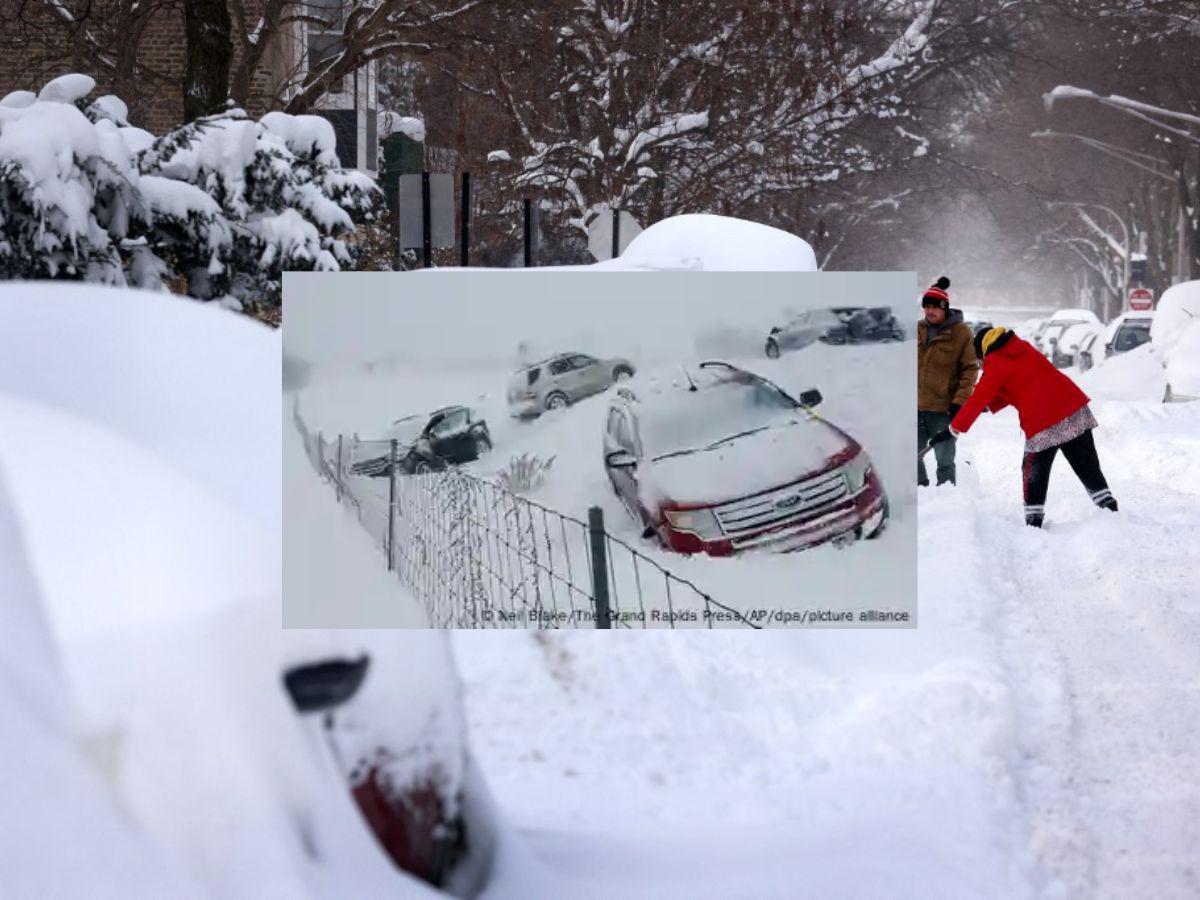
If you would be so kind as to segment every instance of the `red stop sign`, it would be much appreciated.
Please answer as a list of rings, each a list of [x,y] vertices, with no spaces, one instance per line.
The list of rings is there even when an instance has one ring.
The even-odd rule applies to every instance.
[[[1129,291],[1129,308],[1132,310],[1148,310],[1152,308],[1154,296],[1152,290],[1145,288],[1135,288]]]

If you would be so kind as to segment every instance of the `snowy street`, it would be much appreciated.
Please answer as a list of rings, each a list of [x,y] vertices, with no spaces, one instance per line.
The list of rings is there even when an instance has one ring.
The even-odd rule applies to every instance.
[[[1047,528],[1040,532],[1022,525],[1019,472],[1021,437],[1011,412],[982,422],[960,444],[972,458],[979,485],[936,489],[920,503],[922,610],[935,603],[973,604],[988,609],[992,635],[1012,693],[1015,763],[1012,774],[1028,825],[1030,845],[1049,878],[1060,878],[1073,896],[1127,897],[1154,883],[1157,896],[1194,897],[1200,886],[1196,864],[1200,835],[1200,621],[1200,595],[1195,588],[1195,536],[1200,528],[1200,407],[1151,402],[1103,401],[1093,404],[1101,425],[1095,438],[1121,512],[1115,516],[1095,509],[1063,460],[1058,462],[1047,506]]]
[[[574,878],[602,878],[609,896],[637,895],[635,884],[655,884],[652,896],[825,896],[1189,898],[1200,892],[1200,598],[1195,589],[1195,534],[1200,523],[1200,405],[1103,398],[1138,394],[1127,374],[1143,364],[1136,356],[1079,380],[1094,398],[1099,452],[1122,511],[1117,516],[1094,508],[1062,459],[1049,491],[1047,527],[1039,532],[1022,524],[1019,466],[1022,440],[1012,412],[984,418],[960,443],[960,485],[920,491],[921,629],[904,636],[851,632],[774,636],[723,635],[718,644],[699,635],[649,636],[615,645],[588,634],[506,635],[504,641],[462,632],[455,639],[473,745],[491,787],[534,861],[526,860],[564,896],[586,896]],[[680,860],[670,886],[642,880],[647,831],[669,860]],[[735,889],[708,869],[718,831],[723,872],[754,872]],[[797,861],[785,876],[754,855],[766,847]],[[615,853],[620,865],[596,864],[592,853]]]

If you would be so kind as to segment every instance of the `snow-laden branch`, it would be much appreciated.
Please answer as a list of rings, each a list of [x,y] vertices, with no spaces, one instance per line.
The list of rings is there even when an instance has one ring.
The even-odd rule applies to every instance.
[[[1141,117],[1154,116],[1182,121],[1192,125],[1200,125],[1200,116],[1174,110],[1115,95],[1104,96],[1089,90],[1067,85],[1059,85],[1042,96],[1048,112],[1057,100],[1074,99],[1089,99],[1128,112],[1142,114]],[[1200,135],[1186,131],[1171,129],[1175,132],[1200,143]],[[1163,123],[1155,121],[1154,124],[1167,126]]]

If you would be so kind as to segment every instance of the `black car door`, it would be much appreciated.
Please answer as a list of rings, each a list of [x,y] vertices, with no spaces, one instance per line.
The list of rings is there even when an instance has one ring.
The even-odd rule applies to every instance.
[[[425,434],[434,455],[451,463],[461,463],[470,461],[475,458],[474,438],[470,431],[469,412],[466,408],[460,407],[439,412],[432,417],[426,427]]]

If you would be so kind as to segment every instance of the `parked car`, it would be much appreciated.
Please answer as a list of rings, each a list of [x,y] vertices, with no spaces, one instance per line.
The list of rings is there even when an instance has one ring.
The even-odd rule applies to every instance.
[[[875,307],[856,310],[844,318],[840,324],[829,329],[819,337],[820,341],[830,344],[852,344],[856,343],[903,341],[906,335],[890,307]]]
[[[1163,364],[1167,382],[1164,392],[1163,402],[1186,402],[1200,400],[1200,319],[1194,319],[1185,325],[1178,337],[1163,353]]]
[[[1103,324],[1091,309],[1081,308],[1067,308],[1057,310],[1048,318],[1042,321],[1035,332],[1031,342],[1048,358],[1051,354],[1051,339],[1057,341],[1067,327],[1074,324],[1089,323],[1097,327],[1103,327]]]
[[[1098,353],[1102,350],[1101,332],[1093,331],[1082,340],[1075,354],[1074,364],[1083,372],[1092,369],[1103,357],[1097,359],[1092,353]]]
[[[973,336],[981,330],[989,330],[994,327],[993,323],[989,321],[980,319],[976,320],[967,320],[964,322]]]
[[[1153,311],[1139,311],[1120,315],[1111,323],[1105,334],[1104,352],[1106,358],[1127,352],[1149,342],[1153,315]]]
[[[369,454],[367,458],[352,462],[351,471],[355,476],[390,477],[391,440],[396,440],[398,448],[397,463],[398,474],[421,474],[445,469],[450,465],[474,461],[491,450],[492,442],[487,422],[467,406],[451,406],[436,410],[428,415],[412,415],[396,420],[383,440],[358,442]]]
[[[781,351],[800,349],[815,342],[832,328],[839,326],[843,320],[841,314],[849,315],[855,310],[851,308],[823,308],[806,311],[795,316],[784,325],[771,328],[765,343],[765,352],[768,358],[778,358]]]
[[[614,490],[648,536],[674,551],[724,556],[758,547],[781,551],[801,550],[828,541],[840,543],[877,537],[885,528],[889,513],[886,493],[867,453],[849,434],[811,412],[823,400],[818,389],[804,391],[797,400],[766,378],[723,362],[711,361],[683,374],[679,383],[635,382],[617,388],[610,401],[604,436],[604,466]]]
[[[637,370],[629,360],[622,358],[600,358],[578,353],[563,353],[522,368],[513,375],[508,386],[507,397],[510,413],[513,417],[536,417],[548,410],[560,409],[589,396],[605,391],[614,383],[632,377]]]
[[[1057,368],[1065,368],[1074,365],[1076,353],[1082,341],[1090,335],[1102,333],[1102,326],[1086,322],[1069,324],[1056,338],[1051,338],[1048,357]]]

